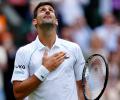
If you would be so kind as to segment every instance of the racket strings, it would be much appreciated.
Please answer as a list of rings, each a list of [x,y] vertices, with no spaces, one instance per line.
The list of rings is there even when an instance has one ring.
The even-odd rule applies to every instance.
[[[87,75],[86,79],[85,86],[86,97],[90,99],[95,99],[100,93],[104,86],[105,75],[106,73],[105,74],[106,71],[104,61],[101,57],[93,57],[90,61],[89,59],[89,63],[88,66],[86,70],[86,75],[87,73],[86,77]]]

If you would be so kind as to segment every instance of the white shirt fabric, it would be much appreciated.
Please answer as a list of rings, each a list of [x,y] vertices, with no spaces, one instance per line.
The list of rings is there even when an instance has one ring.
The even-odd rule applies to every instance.
[[[76,81],[82,79],[82,73],[85,62],[85,61],[80,48],[77,44],[61,39],[57,37],[56,40],[56,41],[52,48],[48,50],[48,55],[52,55],[58,52],[62,51],[66,52],[66,53],[69,57],[68,59],[64,59],[66,60],[55,70],[49,74],[44,82],[34,91],[28,96],[28,100],[78,100],[77,90],[76,85]],[[36,40],[29,44],[25,46],[20,48],[17,52],[15,61],[15,65],[13,74],[12,79],[12,83],[14,80],[18,80],[22,81],[28,78],[34,74],[42,64],[42,57],[44,52],[46,48],[39,40],[37,36]]]

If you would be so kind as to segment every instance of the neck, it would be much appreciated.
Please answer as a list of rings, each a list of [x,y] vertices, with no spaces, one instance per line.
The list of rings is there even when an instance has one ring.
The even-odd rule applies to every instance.
[[[55,42],[56,38],[56,28],[52,26],[54,25],[52,25],[48,24],[44,25],[46,24],[39,26],[38,30],[37,28],[38,33],[38,37],[40,41],[43,45],[49,47],[47,48],[51,48]]]

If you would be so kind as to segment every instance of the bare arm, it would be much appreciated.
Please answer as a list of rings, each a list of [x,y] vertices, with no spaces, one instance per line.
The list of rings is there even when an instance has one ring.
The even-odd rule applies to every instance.
[[[27,79],[23,81],[14,81],[13,84],[13,88],[14,94],[17,100],[21,100],[23,99],[35,90],[35,89],[43,82],[39,79],[34,75],[33,75]],[[42,66],[43,64],[45,68],[46,67],[50,72],[54,70],[63,62],[65,57],[65,53],[61,52],[57,53],[52,56],[48,57],[46,51],[43,56]]]
[[[84,98],[82,85],[82,81],[78,81],[76,82],[77,86],[78,94],[79,100],[86,100]]]
[[[32,76],[26,80],[22,81],[14,81],[13,84],[13,88],[14,94],[17,100],[21,100],[27,96],[37,88],[42,82],[34,75]]]

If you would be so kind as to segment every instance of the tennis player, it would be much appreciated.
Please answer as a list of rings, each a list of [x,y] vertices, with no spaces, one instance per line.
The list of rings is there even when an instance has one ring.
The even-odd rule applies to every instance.
[[[35,25],[38,35],[36,39],[33,42],[22,47],[17,51],[16,56],[14,70],[12,78],[14,94],[17,100],[22,100],[26,97],[28,97],[28,100],[83,100],[83,95],[81,81],[82,77],[82,73],[85,62],[80,48],[77,44],[58,38],[56,31],[58,24],[57,17],[56,19],[54,4],[50,2],[43,2],[38,4],[34,11],[34,14],[33,25]]]

